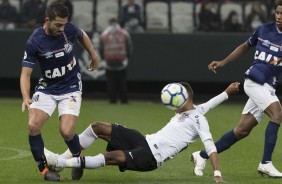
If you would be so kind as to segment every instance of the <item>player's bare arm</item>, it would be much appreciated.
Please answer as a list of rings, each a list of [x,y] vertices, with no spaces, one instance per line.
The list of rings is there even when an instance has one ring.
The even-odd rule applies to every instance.
[[[229,96],[239,91],[239,89],[240,83],[238,82],[233,82],[235,83],[231,83],[227,88],[225,91],[227,94]]]
[[[224,183],[224,181],[221,176],[221,172],[220,172],[218,159],[217,154],[218,153],[214,152],[209,155],[212,166],[214,170],[214,181],[217,183]]]
[[[223,67],[224,66],[228,63],[234,60],[235,60],[246,53],[250,48],[250,46],[246,43],[248,42],[244,42],[244,43],[240,45],[229,55],[224,59],[221,61],[213,61],[208,65],[208,69],[214,73],[216,73],[216,69],[219,68]]]
[[[24,67],[22,67],[22,69],[20,79],[20,84],[23,101],[22,106],[22,112],[24,112],[27,106],[28,109],[31,103],[32,102],[30,98],[30,77],[32,72],[32,68]]]
[[[80,39],[79,40],[80,44],[86,49],[89,54],[91,58],[90,65],[89,63],[88,70],[92,71],[98,68],[99,64],[99,61],[98,56],[90,39],[88,35],[82,30],[83,34],[82,38]]]

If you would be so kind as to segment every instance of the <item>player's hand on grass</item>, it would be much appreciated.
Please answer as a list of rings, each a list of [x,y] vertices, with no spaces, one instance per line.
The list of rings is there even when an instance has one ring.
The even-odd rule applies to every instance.
[[[234,93],[238,92],[239,91],[239,87],[240,83],[238,82],[233,82],[235,83],[231,83],[225,91],[227,94],[229,96]]]
[[[28,109],[29,108],[31,103],[32,103],[32,100],[30,99],[25,99],[22,104],[22,112],[24,112],[27,106]]]
[[[208,69],[213,72],[216,73],[216,69],[224,66],[224,63],[221,61],[213,61],[208,65]]]
[[[215,176],[214,179],[215,182],[218,183],[224,183],[226,182],[222,179],[223,178],[219,176]]]

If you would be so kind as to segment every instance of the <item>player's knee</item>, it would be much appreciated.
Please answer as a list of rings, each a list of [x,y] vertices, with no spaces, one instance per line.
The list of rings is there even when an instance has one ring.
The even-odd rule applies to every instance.
[[[105,157],[105,161],[106,165],[116,165],[117,161],[117,158],[113,157],[114,156],[110,154],[106,154]]]
[[[103,135],[104,133],[104,131],[107,125],[105,123],[101,122],[94,122],[96,123],[92,123],[91,125],[93,132],[97,135]]]
[[[237,139],[241,139],[248,136],[250,134],[251,130],[252,129],[247,129],[239,127],[237,127],[234,129],[234,133]]]
[[[60,130],[61,135],[65,141],[66,140],[69,141],[73,139],[74,133],[73,131],[68,131]]]
[[[272,121],[277,123],[281,123],[282,119],[282,111],[279,111],[279,112],[272,115],[271,119]]]
[[[114,152],[109,152],[104,155],[105,157],[106,166],[107,165],[116,165],[123,166],[126,162],[126,158],[125,154],[121,151],[112,151]]]
[[[41,125],[40,127],[39,123],[31,122],[29,122],[28,126],[29,134],[32,135],[38,135],[41,131]]]

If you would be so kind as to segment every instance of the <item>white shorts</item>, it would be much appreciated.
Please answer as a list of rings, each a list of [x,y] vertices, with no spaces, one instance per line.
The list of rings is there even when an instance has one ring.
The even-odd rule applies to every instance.
[[[56,108],[58,105],[58,109],[59,117],[64,114],[69,114],[73,115],[78,116],[80,112],[81,102],[82,98],[81,97],[81,92],[74,92],[62,95],[50,95],[40,92],[35,92],[32,98],[32,103],[29,108],[36,108],[41,110],[45,112],[51,117]]]
[[[268,106],[274,102],[280,101],[276,95],[275,91],[276,91],[273,87],[266,83],[263,85],[261,85],[249,79],[246,79],[244,83],[244,89],[245,93],[249,96],[249,98],[243,110],[242,114],[246,114],[249,113],[253,114],[257,121],[260,122],[264,113],[263,112]]]

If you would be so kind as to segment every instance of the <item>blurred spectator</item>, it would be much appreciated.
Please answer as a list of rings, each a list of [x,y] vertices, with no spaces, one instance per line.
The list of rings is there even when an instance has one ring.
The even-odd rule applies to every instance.
[[[2,0],[2,3],[0,5],[0,29],[9,30],[15,29],[18,16],[18,14],[16,8],[10,4],[9,0]]]
[[[73,11],[73,5],[71,0],[58,0],[60,1],[68,8],[69,14],[68,20],[71,21],[72,21]]]
[[[140,5],[136,4],[134,0],[128,0],[128,3],[121,8],[120,19],[119,21],[122,27],[123,27],[130,32],[144,32],[143,25],[142,14]]]
[[[45,13],[46,5],[43,1],[39,0],[26,0],[24,2],[21,14],[22,22],[22,26],[26,28],[34,28],[39,26],[44,23]]]
[[[202,2],[202,4],[201,9],[199,13],[199,25],[198,30],[201,31],[219,31],[220,21],[218,10],[218,8],[217,4],[213,3],[208,0],[206,0]]]
[[[267,8],[267,19],[268,21],[272,21],[275,20],[275,10],[274,6],[275,8],[275,2],[277,1],[271,0],[265,0],[265,2],[264,2]]]
[[[125,29],[121,28],[116,18],[111,18],[109,22],[109,26],[102,32],[100,42],[100,48],[101,58],[105,61],[106,75],[107,84],[110,103],[114,104],[117,103],[118,98],[120,98],[121,102],[125,104],[128,103],[127,88],[127,69],[128,61],[131,55],[132,47],[132,43],[131,38],[129,34]]]
[[[253,31],[258,26],[267,21],[266,18],[267,15],[265,14],[268,13],[263,10],[261,2],[257,1],[255,1],[251,3],[251,12],[247,15],[246,16],[246,26],[245,26],[247,31]]]
[[[242,25],[239,21],[239,16],[237,12],[233,10],[229,13],[229,14],[226,20],[224,21],[222,30],[226,32],[241,32],[242,30]]]

